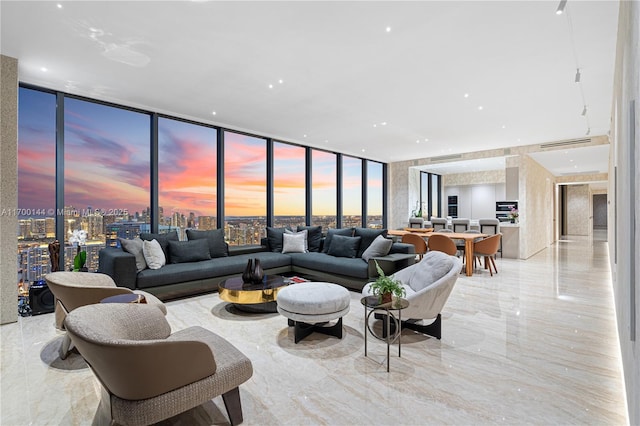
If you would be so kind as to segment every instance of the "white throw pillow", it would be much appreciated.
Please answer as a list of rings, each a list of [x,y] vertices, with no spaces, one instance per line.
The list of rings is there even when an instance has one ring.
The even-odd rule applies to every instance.
[[[151,269],[159,269],[166,264],[166,259],[162,248],[157,240],[154,239],[150,241],[143,240],[143,251],[144,257],[148,267]]]
[[[308,252],[308,230],[304,230],[296,232],[293,231],[288,229],[285,229],[284,234],[295,235],[305,234],[304,235],[304,251],[302,252]],[[283,249],[283,253],[287,253],[284,250],[284,246]],[[284,243],[284,236],[283,238],[283,245]]]
[[[282,253],[307,253],[307,230],[301,232],[295,233],[283,233],[283,248]]]

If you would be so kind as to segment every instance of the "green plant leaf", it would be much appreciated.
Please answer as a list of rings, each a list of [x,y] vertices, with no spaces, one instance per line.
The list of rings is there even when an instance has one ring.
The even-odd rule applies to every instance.
[[[86,257],[87,255],[86,251],[80,251],[82,252],[78,252],[74,258],[74,271],[80,271],[81,268],[83,268],[86,262]]]

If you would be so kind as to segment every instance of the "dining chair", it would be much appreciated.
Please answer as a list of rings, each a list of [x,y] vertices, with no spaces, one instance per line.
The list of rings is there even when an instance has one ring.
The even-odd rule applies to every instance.
[[[416,254],[418,255],[418,261],[422,260],[423,256],[427,251],[427,244],[423,237],[419,235],[411,233],[403,235],[401,242],[410,244],[414,245]]]
[[[427,243],[429,251],[440,251],[446,253],[450,255],[457,255],[457,249],[455,244],[452,239],[442,233],[433,233],[429,238]]]
[[[436,232],[442,229],[447,229],[447,220],[444,218],[432,217],[431,219],[431,223],[435,232]]]
[[[480,232],[484,234],[494,235],[500,233],[500,220],[495,218],[482,218],[478,220]],[[500,246],[498,250],[502,259],[502,239],[500,242]]]
[[[496,254],[500,244],[502,234],[496,234],[491,236],[474,243],[474,257],[484,257],[485,269],[489,269],[490,275],[493,276],[493,271],[498,272],[496,266],[494,259],[495,254]]]

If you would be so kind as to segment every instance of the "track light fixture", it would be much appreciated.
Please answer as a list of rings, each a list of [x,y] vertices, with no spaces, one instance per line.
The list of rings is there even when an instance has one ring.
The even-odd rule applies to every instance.
[[[581,76],[580,70],[578,67],[576,70],[575,78],[575,82],[578,83],[580,82]]]
[[[586,116],[587,112],[587,107],[585,104],[581,115],[584,116]]]
[[[563,14],[567,1],[568,0],[561,0],[556,11],[556,14],[559,15]]]
[[[590,135],[590,128],[588,128],[586,134],[587,136]]]

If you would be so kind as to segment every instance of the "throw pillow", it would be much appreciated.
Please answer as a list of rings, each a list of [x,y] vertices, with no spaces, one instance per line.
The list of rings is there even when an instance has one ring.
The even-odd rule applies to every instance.
[[[307,230],[301,232],[295,233],[283,233],[283,248],[282,253],[305,253],[309,251],[306,248],[306,244]]]
[[[169,259],[168,243],[169,240],[177,241],[179,240],[177,231],[171,231],[167,233],[140,233],[140,239],[150,241],[155,239],[160,245],[163,251],[165,257],[165,261]]]
[[[308,241],[307,239],[308,235],[308,231],[306,230],[295,232],[289,229],[285,229],[285,231],[283,235],[283,245],[284,243],[284,235],[294,235],[298,234],[300,235],[304,235],[304,248],[305,252],[308,252]]]
[[[386,237],[387,233],[386,229],[357,228],[355,229],[354,236],[359,236],[362,238],[359,250],[358,249],[357,257],[362,257],[363,253],[379,235]]]
[[[143,240],[143,253],[147,264],[150,269],[159,269],[166,264],[166,259],[160,243],[154,239],[150,241]]]
[[[356,257],[356,254],[361,241],[361,237],[353,237],[338,235],[334,235],[332,238],[328,253],[327,254],[337,257],[345,257],[352,258]]]
[[[268,249],[273,252],[282,252],[283,240],[283,235],[285,231],[285,227],[279,228],[267,227],[267,237]]]
[[[188,241],[195,240],[206,239],[208,243],[210,258],[224,257],[228,257],[228,245],[224,239],[224,229],[207,230],[207,231],[192,230],[188,229],[186,233]]]
[[[453,265],[453,257],[445,253],[437,251],[430,251],[425,255],[421,261],[416,264],[413,268],[415,270],[408,283],[408,284],[413,290],[417,292],[431,285],[446,275],[451,269]]]
[[[305,230],[308,232],[307,240],[308,246],[308,252],[319,252],[322,240],[322,226],[298,226],[297,229],[298,232]]]
[[[353,228],[345,228],[343,229],[329,229],[326,236],[322,250],[323,253],[328,253],[333,236],[337,235],[344,236],[349,236],[349,237],[353,236]]]
[[[369,246],[362,254],[362,258],[366,263],[370,259],[374,257],[386,256],[389,252],[393,244],[393,241],[384,237],[379,234]]]
[[[195,239],[197,240],[185,241],[169,241],[170,263],[176,264],[177,263],[194,262],[211,259],[209,244],[207,239]]]
[[[143,241],[138,237],[132,239],[119,239],[120,244],[124,251],[134,255],[135,257],[137,273],[147,268],[147,264],[143,252]]]

